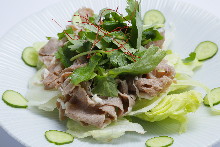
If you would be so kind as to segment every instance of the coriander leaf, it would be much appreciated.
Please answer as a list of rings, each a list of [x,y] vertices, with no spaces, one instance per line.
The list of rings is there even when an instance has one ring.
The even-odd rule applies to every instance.
[[[71,82],[75,85],[76,85],[84,81],[87,81],[94,78],[97,74],[95,73],[94,72],[95,67],[97,66],[100,59],[101,59],[101,55],[99,54],[97,54],[91,57],[89,62],[86,66],[76,69],[71,76]]]
[[[149,28],[149,29],[144,30],[142,34],[143,38],[143,39],[148,40],[155,41],[162,40],[164,38],[159,32],[159,31],[153,28]]]
[[[78,53],[86,52],[90,50],[92,46],[92,43],[88,41],[87,42],[80,40],[74,40],[76,41],[74,45],[67,46],[69,47],[71,51],[76,51]]]
[[[102,75],[102,76],[106,74],[106,73],[105,69],[99,66],[97,66],[95,70],[97,71],[98,75]]]
[[[95,78],[95,82],[94,89],[91,91],[95,94],[97,94],[101,96],[116,97],[118,96],[118,93],[117,84],[114,78],[110,77],[101,76],[98,76]]]
[[[110,62],[114,67],[123,66],[127,65],[128,63],[127,59],[126,54],[125,54],[121,51],[116,50],[112,51],[108,54],[107,55],[110,60]]]
[[[75,53],[71,51],[68,47],[70,44],[70,42],[66,43],[62,48],[61,46],[55,54],[56,58],[60,60],[60,62],[65,66],[63,67],[68,67],[72,65],[73,62],[69,60],[72,58],[73,55],[74,57]]]
[[[86,41],[80,40],[71,40],[73,41],[69,41],[73,44],[68,47],[73,51],[74,50],[76,50],[83,46],[83,43]]]
[[[112,38],[108,36],[104,35],[107,34],[108,34],[108,32],[102,29],[90,24],[87,24],[83,23],[85,24],[80,24],[81,27],[82,25],[82,27],[91,31],[97,34],[98,32],[98,35],[102,36],[106,36],[102,38],[104,39],[104,40],[109,43],[110,42],[112,41]]]
[[[59,40],[64,39],[62,38],[66,37],[66,33],[69,34],[73,34],[73,29],[70,27],[67,28],[67,29],[62,32],[57,34],[57,35],[59,38]]]
[[[141,46],[142,36],[143,28],[143,24],[140,10],[141,8],[140,3],[139,5],[139,10],[136,14],[136,26],[138,30],[137,45],[136,49],[137,48],[138,50]]]
[[[49,40],[53,37],[47,37],[46,36],[47,40]]]
[[[110,32],[114,30],[115,29],[120,27],[121,28],[127,25],[124,23],[113,21],[104,21],[102,25],[101,26],[102,28]]]
[[[100,10],[99,14],[95,19],[95,23],[98,24],[101,22],[101,18],[108,14],[112,13],[110,12],[114,12],[114,11],[108,8],[104,8]]]
[[[125,73],[135,75],[143,74],[148,73],[154,69],[161,61],[165,56],[166,55],[166,51],[159,50],[159,48],[154,46],[152,46],[146,50],[141,58],[136,62],[129,64],[128,65],[117,68],[116,68],[109,70],[108,74],[113,76],[115,77],[120,74]]]
[[[112,35],[114,38],[122,40],[127,40],[128,37],[121,31],[115,31],[113,32],[112,32],[108,35]]]
[[[119,47],[120,47],[120,51],[121,49],[125,54],[125,52],[134,53],[137,51],[136,49],[132,48],[131,47],[127,42],[126,44],[126,41],[118,39],[114,39],[112,42]]]
[[[103,65],[109,62],[109,59],[105,59],[100,62],[99,61],[99,65]]]
[[[113,12],[111,14],[114,20],[122,23],[122,22],[126,21],[125,17],[124,19],[123,16],[118,14],[119,13]]]
[[[104,49],[108,47],[109,46],[109,42],[108,44],[104,39],[99,39],[98,37],[99,40],[98,44],[96,38],[96,33],[92,32],[87,32],[86,35],[87,40],[91,42],[92,44],[95,43],[96,43],[95,46],[96,46],[100,49]],[[97,36],[99,37],[101,36]]]
[[[184,59],[182,59],[183,63],[189,63],[195,60],[196,56],[196,53],[194,52],[192,52],[188,55],[190,56]]]
[[[140,4],[135,0],[127,0],[127,3],[128,5],[126,9],[127,12],[130,17],[131,22],[132,26],[131,25],[130,41],[132,45],[132,47],[139,49],[141,45],[142,35],[141,35],[143,30],[141,29],[143,29],[143,25],[140,11]]]

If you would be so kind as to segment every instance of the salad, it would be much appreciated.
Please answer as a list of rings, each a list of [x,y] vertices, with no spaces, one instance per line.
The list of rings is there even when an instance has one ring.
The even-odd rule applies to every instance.
[[[46,111],[53,111],[58,108],[60,121],[67,120],[67,129],[66,133],[61,131],[51,130],[45,132],[46,139],[51,142],[57,144],[64,144],[73,142],[73,137],[82,138],[90,136],[99,141],[107,142],[120,137],[128,131],[132,131],[143,134],[147,131],[135,120],[138,119],[151,122],[161,121],[168,118],[174,119],[181,124],[179,130],[180,134],[186,131],[187,123],[187,114],[191,112],[195,112],[203,103],[211,108],[214,112],[219,113],[213,106],[220,103],[220,88],[216,88],[211,90],[203,84],[193,80],[194,70],[202,66],[202,61],[212,58],[218,52],[218,46],[214,43],[210,41],[201,42],[196,48],[194,52],[188,54],[190,56],[182,60],[179,55],[169,50],[169,45],[172,39],[172,30],[166,30],[164,14],[157,10],[151,10],[147,11],[142,20],[140,3],[135,0],[127,0],[126,15],[122,15],[117,9],[104,8],[96,15],[92,9],[84,7],[75,12],[70,23],[63,32],[57,34],[57,37],[47,37],[48,42],[37,42],[31,47],[25,48],[22,54],[23,61],[28,65],[37,69],[36,73],[30,80],[28,84],[29,88],[25,98],[18,93],[12,90],[7,90],[3,95],[3,101],[10,106],[18,108],[25,108],[34,106]],[[151,138],[146,142],[146,146],[168,146],[173,144],[173,138],[165,136]],[[191,88],[194,87],[200,87],[204,89],[207,94],[204,99],[201,93]],[[53,21],[59,25],[57,21]]]

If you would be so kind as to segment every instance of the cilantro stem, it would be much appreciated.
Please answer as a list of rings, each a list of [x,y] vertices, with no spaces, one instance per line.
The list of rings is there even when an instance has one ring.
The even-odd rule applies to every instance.
[[[94,51],[89,51],[81,53],[71,58],[70,61],[73,61],[82,56],[93,53],[101,53],[108,54],[108,52],[101,50],[92,50]]]

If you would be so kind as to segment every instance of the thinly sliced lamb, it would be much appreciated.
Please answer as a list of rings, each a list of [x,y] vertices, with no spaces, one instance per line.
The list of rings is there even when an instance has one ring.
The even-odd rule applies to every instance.
[[[63,46],[64,44],[64,40],[59,40],[56,38],[51,38],[45,46],[40,49],[39,54],[41,56],[52,56],[57,52],[58,48]]]
[[[66,109],[62,108],[62,106],[61,102],[58,102],[57,100],[56,106],[57,104],[57,108],[59,111],[59,119],[61,120],[65,120],[66,118],[65,114],[65,110]],[[59,99],[58,98],[58,100],[59,100]]]
[[[119,93],[119,97],[120,97],[123,103],[124,113],[128,113],[132,110],[132,106],[133,107],[135,103],[135,98],[136,100],[135,96],[131,95],[130,95]]]
[[[65,96],[72,92],[75,87],[72,83],[69,82],[70,79],[66,79],[66,80],[62,86],[62,91],[61,89],[62,95],[64,95]]]
[[[117,116],[116,112],[115,107],[107,105],[105,105],[100,107],[99,108],[99,109],[105,112],[107,113],[105,114],[107,114],[110,119],[111,117],[111,120],[117,120]]]
[[[117,79],[118,87],[119,91],[122,93],[128,94],[128,85],[126,81],[127,80],[123,80]]]
[[[158,65],[151,73],[147,74],[148,77],[148,74],[150,78],[157,77],[155,78],[160,78],[164,76],[166,76],[170,78],[170,79],[174,79],[175,75],[175,71],[174,67],[173,67],[169,65],[168,65],[166,60],[162,60]],[[152,75],[149,75],[150,74]]]
[[[73,104],[76,104],[77,103],[86,107],[89,106],[93,106],[95,105],[94,101],[91,100],[85,90],[80,86],[76,86],[71,93],[68,94],[72,97],[71,98],[69,102]]]
[[[91,91],[91,82],[87,81],[83,81],[85,82],[81,82],[80,84],[82,88],[84,88],[88,95],[91,96],[93,95]]]
[[[122,100],[118,97],[113,97],[115,98],[110,97],[106,100],[102,100],[104,101],[103,104],[116,107],[117,109],[117,113],[118,117],[122,116],[124,114],[124,110]]]
[[[55,56],[39,56],[40,61],[44,63],[44,66],[45,64],[47,68],[48,67],[53,64],[55,64],[55,60],[56,60]]]
[[[82,21],[84,22],[88,22],[89,17],[92,17],[94,15],[94,11],[93,10],[89,8],[84,7],[80,9],[79,8],[78,12],[80,16]]]
[[[44,85],[44,89],[47,90],[54,89],[56,87],[57,83],[58,82],[56,82],[59,77],[53,73],[50,73],[45,77],[44,78],[42,81]]]
[[[172,79],[169,78],[165,76],[161,78],[146,79],[148,78],[139,78],[139,79],[135,81],[135,85],[136,85],[139,91],[147,93],[148,95],[152,97],[152,96],[156,96],[160,93],[166,91],[168,87],[172,84]]]
[[[73,104],[69,102],[67,102],[66,105],[65,115],[70,118],[77,121],[84,122],[84,124],[87,124],[95,126],[101,128],[106,125],[105,122],[105,114],[101,114],[98,110],[93,107],[86,107],[80,106],[77,104]]]
[[[143,75],[140,77],[130,77],[126,79],[129,88],[129,92],[134,92],[136,93],[138,97],[149,99],[160,94],[161,92],[165,92],[169,87],[172,83],[174,79],[175,75],[175,70],[172,66],[168,65],[166,60],[162,60],[160,64],[151,72]]]

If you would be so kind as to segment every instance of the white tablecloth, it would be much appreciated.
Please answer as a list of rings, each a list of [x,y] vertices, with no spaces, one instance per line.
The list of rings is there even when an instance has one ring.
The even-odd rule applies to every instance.
[[[34,13],[39,11],[48,6],[60,0],[0,0],[0,28],[0,37],[1,37],[6,33],[19,22],[21,21],[28,16]],[[220,0],[181,0],[190,3],[199,7],[207,10],[220,18],[220,11],[219,7],[220,5]],[[4,130],[0,128],[0,146],[3,147],[25,147],[19,143],[7,134]],[[220,143],[217,144],[213,146],[215,147],[219,147]]]

